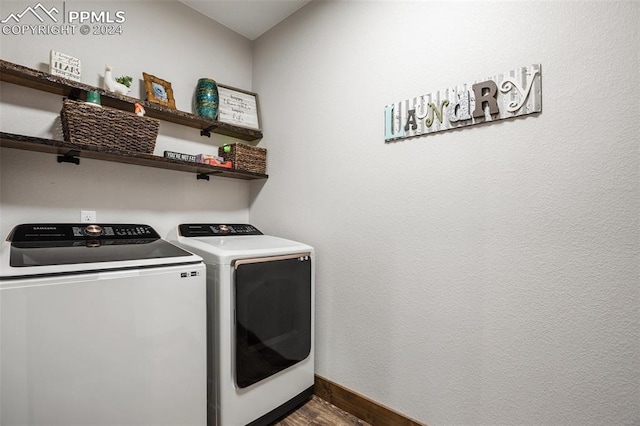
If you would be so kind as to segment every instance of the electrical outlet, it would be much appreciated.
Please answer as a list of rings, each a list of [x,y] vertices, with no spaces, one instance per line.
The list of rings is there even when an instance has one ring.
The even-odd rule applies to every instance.
[[[84,223],[95,223],[97,222],[97,218],[96,211],[81,211],[81,222]]]

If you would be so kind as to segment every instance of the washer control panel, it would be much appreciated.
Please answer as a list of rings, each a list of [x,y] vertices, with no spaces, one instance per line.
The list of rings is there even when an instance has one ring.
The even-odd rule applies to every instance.
[[[84,240],[90,239],[113,240],[159,239],[160,237],[154,229],[150,225],[128,224],[24,224],[16,227],[11,237],[11,242],[44,242]]]
[[[81,226],[73,226],[73,230],[74,236],[79,237],[88,236],[92,237],[101,236],[119,238],[117,237],[136,238],[153,238],[156,234],[154,230],[150,226],[146,225],[93,225]]]
[[[247,224],[181,224],[179,227],[180,235],[187,237],[219,236],[259,235],[264,235],[258,229],[251,225]]]

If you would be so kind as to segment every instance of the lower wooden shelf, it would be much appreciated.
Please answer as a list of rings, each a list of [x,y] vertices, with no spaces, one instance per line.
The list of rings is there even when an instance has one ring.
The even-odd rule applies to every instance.
[[[170,159],[153,155],[133,152],[102,151],[95,145],[84,145],[55,140],[27,136],[9,133],[0,132],[0,147],[3,147],[61,155],[65,159],[80,158],[86,158],[156,168],[195,173],[200,177],[210,176],[216,176],[247,180],[267,179],[268,175],[225,168]]]

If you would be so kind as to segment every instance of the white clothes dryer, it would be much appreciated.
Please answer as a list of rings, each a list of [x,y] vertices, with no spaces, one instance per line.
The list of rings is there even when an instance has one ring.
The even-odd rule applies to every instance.
[[[95,426],[134,425],[181,425],[204,426],[206,422],[206,297],[205,268],[201,258],[163,240],[150,226],[127,224],[18,224],[0,248],[0,425]]]
[[[303,403],[313,394],[314,374],[314,250],[310,245],[263,234],[252,225],[242,224],[182,224],[177,227],[167,239],[202,257],[207,267],[208,337],[209,341],[208,396],[208,426],[268,425]]]

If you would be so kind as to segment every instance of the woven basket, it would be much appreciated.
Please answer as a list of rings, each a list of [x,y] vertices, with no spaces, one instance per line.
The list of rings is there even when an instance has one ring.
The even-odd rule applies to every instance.
[[[233,161],[233,169],[244,171],[252,172],[261,174],[265,174],[266,170],[266,158],[267,150],[265,149],[239,143],[234,143],[219,147],[219,156],[223,157],[225,161]]]
[[[97,106],[66,99],[63,104],[61,116],[65,141],[75,144],[87,146],[94,146],[100,151],[120,151],[153,154],[159,127],[159,120],[138,116],[133,113],[110,108]]]

